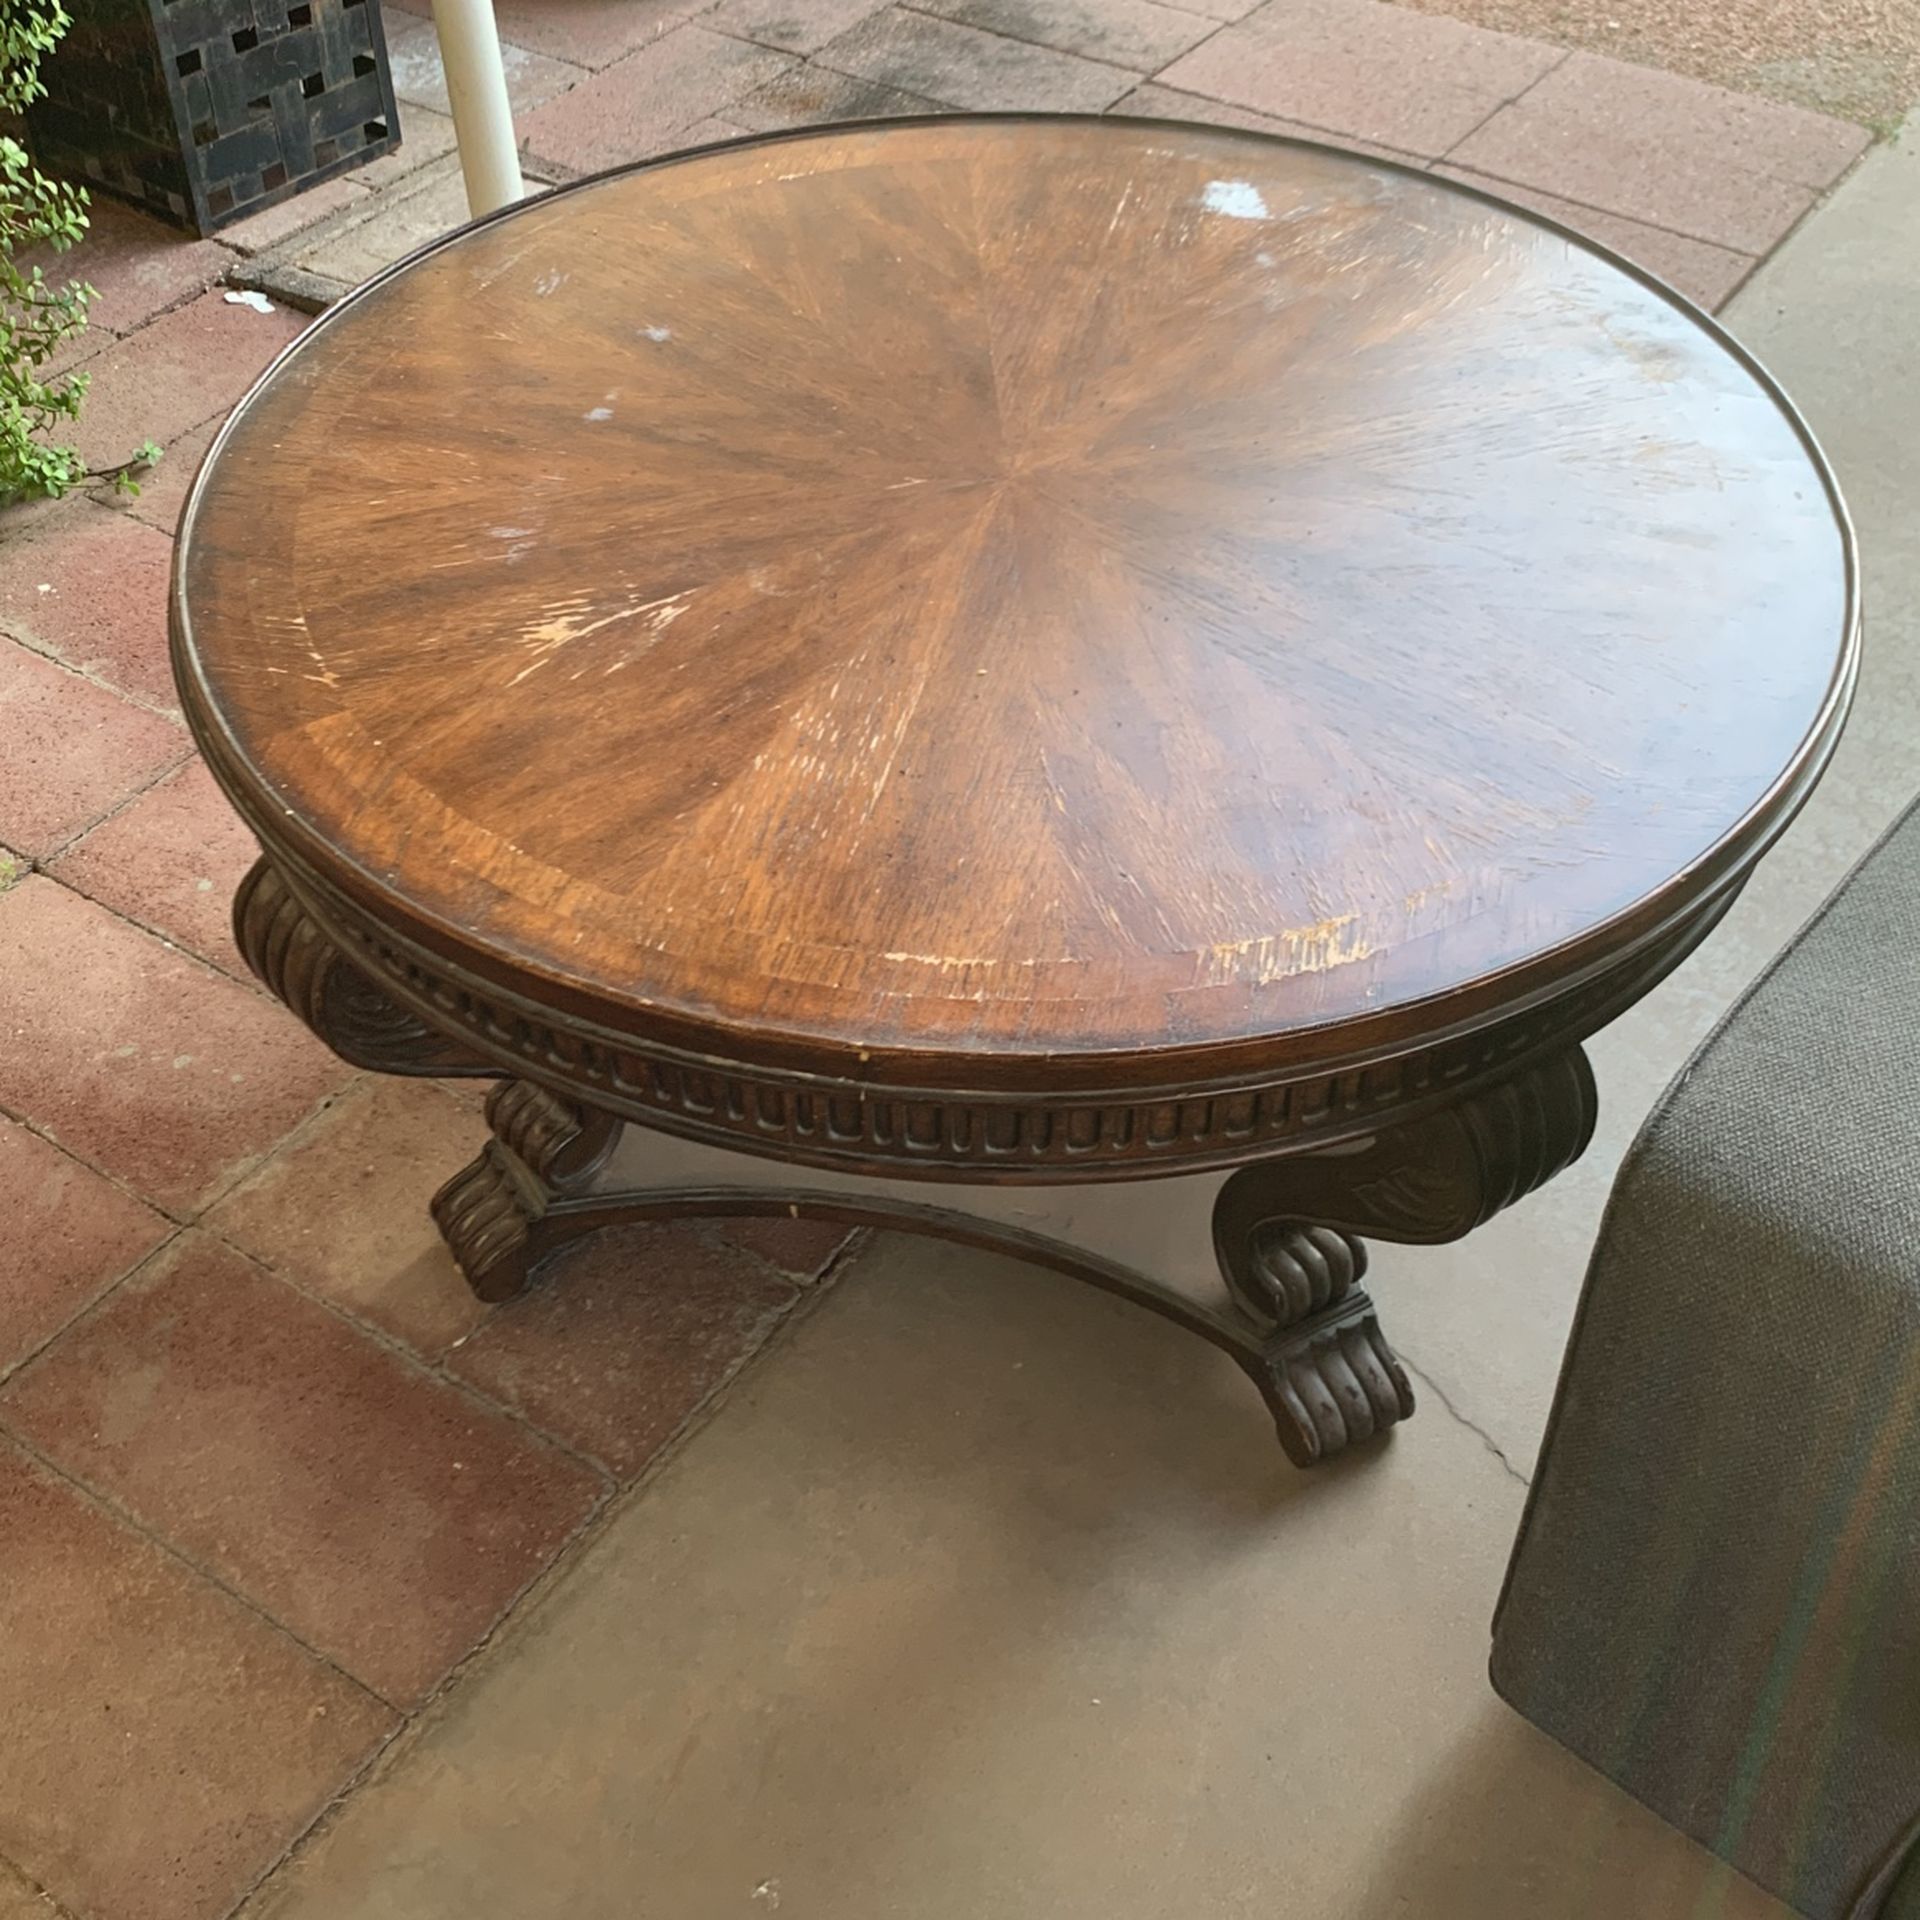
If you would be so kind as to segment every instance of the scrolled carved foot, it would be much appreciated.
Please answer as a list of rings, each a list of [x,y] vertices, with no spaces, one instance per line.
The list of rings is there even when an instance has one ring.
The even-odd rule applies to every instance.
[[[1464,1235],[1571,1164],[1590,1140],[1595,1114],[1594,1082],[1584,1056],[1576,1048],[1533,1062],[1506,1081],[1479,1089],[1421,1119],[1324,1152],[1291,1156],[1245,1168],[1226,1180],[1215,1203],[1213,1231],[1222,1277],[1245,1322],[1243,1361],[1269,1401],[1290,1459],[1311,1466],[1408,1418],[1415,1406],[1410,1382],[1382,1334],[1372,1302],[1358,1284],[1368,1265],[1362,1233],[1409,1244],[1438,1244]]]
[[[1246,1235],[1244,1258],[1226,1264],[1223,1275],[1237,1302],[1255,1321],[1281,1326],[1296,1324],[1340,1301],[1367,1272],[1366,1244],[1354,1236],[1335,1229],[1264,1220]]]
[[[1312,1466],[1379,1434],[1414,1412],[1411,1385],[1381,1332],[1373,1303],[1357,1284],[1368,1268],[1366,1244],[1349,1232],[1292,1221],[1257,1218],[1233,1236],[1237,1257],[1223,1260],[1223,1273],[1234,1299],[1255,1326],[1269,1333],[1252,1370],[1274,1415],[1284,1449],[1296,1466]]]
[[[543,1230],[551,1201],[582,1192],[607,1160],[620,1131],[619,1121],[579,1106],[533,1083],[508,1080],[497,1084],[487,1099],[487,1120],[493,1136],[478,1158],[444,1185],[430,1203],[433,1218],[477,1296],[494,1303],[521,1292],[549,1247]]]
[[[1369,1296],[1355,1291],[1337,1308],[1275,1338],[1264,1356],[1259,1380],[1288,1458],[1298,1467],[1315,1466],[1359,1443],[1375,1437],[1412,1414],[1416,1405],[1408,1377],[1385,1339]]]
[[[584,1187],[607,1160],[620,1132],[619,1122],[587,1110],[542,1087],[525,1081],[506,1080],[497,1085],[488,1096],[486,1115],[495,1139],[553,1193],[572,1193]]]
[[[445,1182],[430,1202],[431,1215],[477,1297],[493,1303],[511,1298],[526,1286],[535,1256],[534,1229],[544,1210],[544,1201],[523,1191],[522,1181],[508,1154],[491,1141],[477,1160]]]

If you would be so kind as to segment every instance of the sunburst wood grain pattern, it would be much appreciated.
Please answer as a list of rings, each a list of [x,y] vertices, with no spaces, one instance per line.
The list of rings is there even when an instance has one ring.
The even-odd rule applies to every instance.
[[[975,119],[839,131],[743,145],[591,182],[452,238],[315,326],[230,423],[188,506],[174,615],[182,689],[214,767],[257,827],[477,973],[530,978],[669,1041],[860,1076],[961,1056],[1030,1088],[1252,1068],[1325,1047],[1326,1031],[1468,1023],[1624,950],[1755,855],[1831,747],[1851,660],[1851,576],[1837,503],[1789,411],[1698,316],[1562,235],[1433,179],[1291,143],[1147,123]]]

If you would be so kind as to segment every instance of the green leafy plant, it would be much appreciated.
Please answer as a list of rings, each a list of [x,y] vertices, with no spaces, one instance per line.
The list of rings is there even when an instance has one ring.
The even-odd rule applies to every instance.
[[[40,248],[58,254],[69,250],[87,231],[85,191],[41,174],[17,139],[0,129],[0,501],[60,495],[88,476],[81,456],[52,437],[79,414],[89,382],[86,373],[47,371],[62,345],[84,330],[93,289],[82,282],[50,283],[40,263],[22,267],[19,257]],[[38,73],[41,60],[71,23],[59,0],[0,0],[0,116],[16,115],[46,91]],[[134,477],[151,449],[143,447],[139,456],[103,476],[125,491],[138,491]]]

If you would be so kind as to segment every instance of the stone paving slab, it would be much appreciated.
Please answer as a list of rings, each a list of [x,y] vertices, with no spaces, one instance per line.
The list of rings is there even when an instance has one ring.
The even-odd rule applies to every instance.
[[[371,210],[374,189],[356,174],[339,176],[223,229],[220,244],[245,257],[266,252],[345,211],[358,207]]]
[[[778,76],[792,63],[789,56],[687,23],[655,38],[649,46],[519,119],[518,131],[533,161],[564,173],[584,173],[673,148],[680,132]]]
[[[416,1705],[479,1640],[602,1502],[607,1482],[583,1463],[261,1271],[238,1252],[204,1233],[185,1233],[0,1387],[0,1425],[208,1571],[372,1692],[401,1708]]]
[[[225,1914],[394,1731],[393,1712],[194,1569],[0,1435],[0,1536],[6,1540],[7,1577],[0,1581],[0,1723],[5,1725],[5,1793],[0,1795],[0,1852],[90,1920],[168,1920]]]
[[[1216,32],[1216,24],[1204,17],[1150,0],[917,0],[917,10],[967,26],[1149,74],[1157,71]]]
[[[169,311],[89,363],[92,381],[84,412],[71,441],[91,467],[124,462],[145,439],[167,445],[201,423],[227,412],[257,375],[305,323],[301,317],[278,312],[265,314],[228,302],[214,290]]]
[[[131,704],[109,690],[8,639],[0,638],[0,725],[5,727],[6,752],[0,756],[0,843],[31,859],[49,859],[94,823],[185,759],[191,746],[184,729],[168,717]]]
[[[154,783],[42,865],[53,878],[246,984],[252,981],[231,934],[231,905],[237,886],[259,855],[258,845],[198,756]]]
[[[721,0],[719,4],[699,16],[703,26],[784,51],[806,56],[869,16],[884,9],[888,0]]]
[[[70,498],[0,549],[0,631],[133,700],[167,713],[177,713],[177,697],[168,660],[165,608],[172,540],[139,521],[83,498]]]
[[[397,94],[403,101],[445,115],[451,111],[436,32],[430,20],[415,20],[388,35],[388,50]],[[587,79],[589,69],[543,55],[509,42],[501,46],[510,107],[518,116]]]
[[[158,1211],[17,1123],[0,1119],[0,1189],[9,1197],[8,1233],[0,1241],[0,1379],[24,1361],[173,1233],[172,1223]]]
[[[1697,82],[1574,53],[1539,85],[1500,109],[1447,153],[1456,164],[1731,249],[1756,254],[1770,250],[1864,149],[1868,137],[1862,129],[1774,103],[1742,98]]]
[[[889,7],[827,43],[815,56],[819,64],[854,77],[970,110],[1053,112],[1097,112],[1111,105],[1131,89],[1138,76],[1128,69],[991,33],[899,7]]]
[[[1558,48],[1367,0],[1271,0],[1246,21],[1221,32],[1163,72],[1164,84],[1433,159],[1447,155],[1492,113],[1539,82],[1567,57]]]
[[[798,126],[828,124],[836,121],[902,117],[951,111],[944,104],[891,88],[879,82],[854,78],[816,65],[798,66],[724,108],[723,121],[747,132],[771,132]]]
[[[449,155],[428,165],[386,195],[375,206],[308,232],[290,251],[292,263],[346,289],[370,277],[384,267],[464,222],[467,215],[466,192],[457,156]]]

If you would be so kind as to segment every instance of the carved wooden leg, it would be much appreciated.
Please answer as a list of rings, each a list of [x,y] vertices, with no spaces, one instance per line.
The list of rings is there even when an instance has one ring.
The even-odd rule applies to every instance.
[[[1571,1164],[1591,1139],[1596,1110],[1594,1082],[1584,1054],[1576,1047],[1430,1116],[1342,1148],[1243,1168],[1224,1184],[1214,1207],[1214,1240],[1222,1274],[1236,1303],[1268,1336],[1252,1371],[1274,1414],[1284,1448],[1297,1466],[1314,1465],[1408,1417],[1414,1406],[1410,1384],[1381,1331],[1371,1299],[1358,1284],[1367,1269],[1363,1234],[1406,1243],[1435,1244],[1461,1237]]]
[[[394,1074],[438,1076],[492,1074],[498,1071],[393,1002],[343,956],[274,869],[263,859],[253,866],[236,892],[233,911],[234,936],[243,956],[260,981],[335,1052],[355,1066]]]
[[[604,1165],[622,1128],[618,1119],[587,1110],[533,1083],[504,1079],[489,1095],[485,1112],[493,1136],[477,1160],[444,1185],[430,1203],[433,1217],[476,1295],[487,1301],[507,1300],[522,1289],[550,1245],[542,1229],[552,1201],[582,1192]]]

